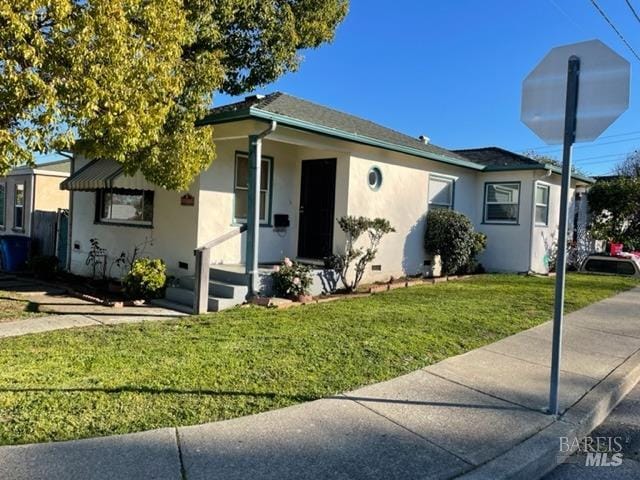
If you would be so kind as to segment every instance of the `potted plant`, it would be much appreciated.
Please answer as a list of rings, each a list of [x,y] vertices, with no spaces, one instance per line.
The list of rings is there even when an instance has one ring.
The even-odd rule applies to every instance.
[[[283,262],[280,266],[275,266],[272,274],[274,290],[276,295],[304,303],[310,301],[312,298],[308,291],[312,283],[311,269],[307,266],[293,261],[286,256]]]

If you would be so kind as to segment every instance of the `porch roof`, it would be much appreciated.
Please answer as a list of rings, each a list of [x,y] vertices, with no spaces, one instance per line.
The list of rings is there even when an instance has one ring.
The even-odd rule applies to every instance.
[[[253,118],[260,120],[275,121],[279,124],[300,130],[312,132],[357,143],[363,144],[476,170],[483,170],[484,166],[471,161],[461,155],[429,143],[425,143],[420,140],[364,119],[279,92],[263,96],[251,96],[242,101],[212,109],[206,117],[199,121],[197,125],[217,124]]]
[[[125,174],[121,165],[114,160],[108,159],[96,159],[79,169],[68,178],[61,183],[60,188],[64,190],[79,191],[91,191],[102,189],[120,188],[134,190],[153,190],[153,185],[145,179],[140,171],[131,177]]]

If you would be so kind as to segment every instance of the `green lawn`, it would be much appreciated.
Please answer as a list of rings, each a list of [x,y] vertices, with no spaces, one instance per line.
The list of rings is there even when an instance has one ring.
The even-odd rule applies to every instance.
[[[0,444],[50,441],[111,434],[226,419],[323,397],[367,384],[388,379],[478,347],[550,319],[552,308],[553,279],[505,275],[487,275],[469,280],[397,290],[382,294],[284,310],[241,308],[214,315],[165,322],[78,329],[0,340]],[[569,275],[566,307],[571,311],[636,285],[634,280],[617,277]]]
[[[42,315],[42,313],[37,312],[37,305],[35,305],[17,293],[8,291],[0,290],[0,323],[5,322],[38,316]]]

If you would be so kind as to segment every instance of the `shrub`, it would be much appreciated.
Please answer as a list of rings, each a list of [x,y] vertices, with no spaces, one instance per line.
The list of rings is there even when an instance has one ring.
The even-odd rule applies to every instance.
[[[272,274],[274,290],[277,296],[286,297],[296,297],[302,295],[307,295],[312,282],[311,269],[307,266],[293,261],[288,258],[285,258],[282,265],[274,267],[274,270]]]
[[[32,257],[28,262],[28,267],[34,275],[35,277],[43,279],[49,279],[53,278],[58,270],[58,258],[54,256],[41,255]]]
[[[338,224],[346,236],[345,253],[331,256],[325,260],[326,266],[331,269],[335,270],[346,290],[352,292],[357,288],[365,272],[367,265],[375,259],[378,247],[383,236],[395,231],[388,220],[381,218],[372,219],[365,217],[345,216],[338,219]],[[365,249],[355,246],[358,239],[365,231],[369,236],[369,246]],[[349,278],[351,265],[355,268],[353,277]]]
[[[427,215],[426,228],[424,240],[424,246],[427,253],[434,255],[440,255],[444,275],[448,275],[466,271],[475,271],[475,258],[486,246],[486,235],[476,232],[469,218],[463,214],[452,210],[439,209],[429,211]]]
[[[129,297],[138,299],[157,298],[162,296],[166,281],[166,265],[162,259],[139,258],[133,262],[131,268],[125,277],[123,282],[126,292]]]

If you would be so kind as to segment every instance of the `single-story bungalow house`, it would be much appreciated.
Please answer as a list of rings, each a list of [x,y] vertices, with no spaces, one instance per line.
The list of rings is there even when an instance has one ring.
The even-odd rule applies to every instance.
[[[60,189],[60,183],[70,175],[70,159],[65,159],[57,161],[39,164],[34,167],[22,166],[13,168],[4,176],[0,178],[0,235],[9,234],[13,235],[30,236],[32,228],[32,215],[34,211],[43,211],[54,212],[60,209],[68,209],[69,193]]]
[[[357,117],[278,92],[265,96],[253,95],[237,103],[214,108],[200,123],[214,126],[217,160],[193,182],[188,192],[169,192],[150,183],[139,173],[128,178],[116,162],[107,159],[87,160],[79,152],[73,159],[73,174],[61,185],[72,192],[69,269],[76,274],[89,274],[86,260],[95,237],[110,259],[144,244],[145,255],[163,258],[170,274],[179,279],[167,291],[167,299],[196,307],[196,311],[221,309],[242,302],[246,295],[268,288],[268,266],[288,257],[319,265],[326,256],[343,250],[345,239],[335,220],[345,214],[387,218],[397,231],[383,238],[377,257],[362,281],[369,282],[422,273],[425,263],[423,240],[426,212],[431,208],[452,208],[469,216],[478,230],[488,235],[488,247],[479,259],[488,271],[547,272],[546,259],[555,236],[560,189],[560,169],[498,148],[451,151],[433,145],[425,138],[414,138]],[[572,189],[588,187],[592,179],[574,174]]]

